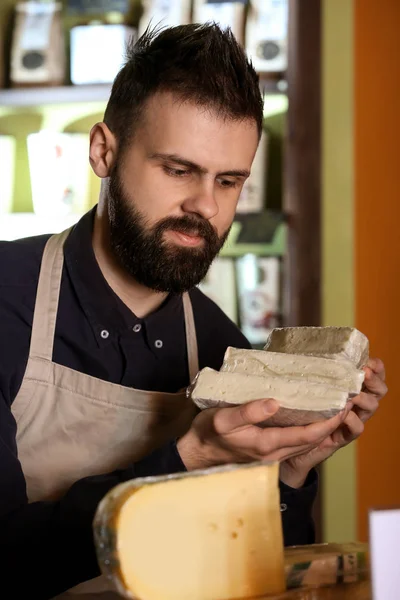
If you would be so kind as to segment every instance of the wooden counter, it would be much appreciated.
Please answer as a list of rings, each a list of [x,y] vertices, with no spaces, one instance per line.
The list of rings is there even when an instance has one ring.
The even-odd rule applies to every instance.
[[[284,593],[277,596],[269,596],[264,599],[267,600],[372,600],[372,596],[370,582],[366,581],[354,584],[336,585],[331,587],[308,589],[300,589]]]

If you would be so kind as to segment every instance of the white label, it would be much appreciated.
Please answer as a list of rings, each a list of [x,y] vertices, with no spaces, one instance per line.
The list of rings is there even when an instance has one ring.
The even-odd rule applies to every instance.
[[[373,595],[373,600],[398,600],[400,596],[400,574],[398,552],[398,548],[400,537],[400,509],[372,510],[369,517],[370,537],[371,567]]]
[[[222,29],[229,27],[233,29],[235,24],[235,10],[236,8],[235,3],[223,3],[221,4],[205,4],[201,7],[200,12],[200,18],[201,22],[213,21],[217,23]]]
[[[43,50],[48,49],[50,37],[50,32],[53,15],[53,10],[50,11],[46,5],[37,5],[36,8],[32,7],[28,7],[26,12],[24,26],[21,36],[21,49],[25,51],[32,50]]]
[[[258,20],[259,29],[262,30],[265,37],[272,40],[281,40],[285,38],[287,34],[287,19],[288,15],[287,0],[259,0],[256,8]]]
[[[151,21],[152,26],[158,26],[165,27],[181,25],[189,22],[190,18],[190,2],[187,0],[148,0],[148,2],[144,2],[145,12],[141,20],[140,29],[141,34],[149,23]]]

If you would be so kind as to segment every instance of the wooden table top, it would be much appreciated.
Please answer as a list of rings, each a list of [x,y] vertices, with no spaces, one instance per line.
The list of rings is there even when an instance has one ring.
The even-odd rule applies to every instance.
[[[364,581],[359,583],[340,585],[335,585],[331,587],[325,587],[309,589],[300,589],[286,592],[277,596],[269,596],[262,600],[372,600],[371,586],[369,581]]]

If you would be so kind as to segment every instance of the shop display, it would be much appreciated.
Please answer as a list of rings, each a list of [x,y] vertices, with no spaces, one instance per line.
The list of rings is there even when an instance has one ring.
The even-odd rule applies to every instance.
[[[7,214],[11,212],[13,204],[15,169],[16,158],[15,154],[16,150],[16,140],[12,136],[0,135],[0,214]]]
[[[265,344],[270,331],[280,325],[280,262],[278,257],[258,257],[249,253],[236,261],[240,325],[244,334],[252,344]]]
[[[72,28],[70,33],[71,43],[71,80],[74,85],[87,84],[101,84],[112,83],[123,64],[125,60],[127,45],[137,38],[137,30],[122,23],[110,23],[104,24],[95,22],[87,25],[80,25]],[[116,20],[123,19],[122,15],[116,14]]]
[[[217,257],[213,262],[205,278],[198,286],[200,290],[214,301],[233,322],[237,323],[237,299],[235,277],[235,267],[234,260],[229,258],[223,258]]]
[[[260,141],[251,169],[250,177],[246,180],[239,198],[237,209],[237,213],[255,213],[260,212],[265,208],[266,202],[268,167],[268,146],[269,136],[267,131],[263,131]]]
[[[89,163],[88,159],[89,147],[89,136],[85,134],[71,134],[43,131],[28,136],[28,152],[33,204],[34,211],[37,215],[51,217],[69,215],[75,213],[81,214],[88,209],[89,189]]]
[[[191,17],[191,0],[142,0],[143,12],[139,25],[139,36],[143,33],[149,25],[152,27],[166,27],[190,23]]]
[[[367,363],[369,356],[369,340],[363,333],[353,327],[340,327],[330,326],[328,327],[294,327],[276,328],[270,334],[264,349],[272,352],[276,352],[314,356],[326,358],[348,360],[361,369]]]
[[[66,72],[66,60],[62,19],[62,4],[58,2],[39,3],[32,1],[17,3],[16,8],[16,15],[12,38],[10,78],[12,86],[47,85],[60,85],[64,83]]]
[[[250,0],[249,9],[246,24],[246,50],[255,68],[259,72],[272,72],[277,71],[279,72],[287,70],[287,48],[288,26],[288,0]]]
[[[144,600],[231,600],[235,598],[252,598],[285,591],[282,525],[279,492],[279,463],[264,464],[254,463],[249,465],[218,467],[200,471],[134,480],[121,484],[108,493],[98,507],[94,522],[94,536],[98,560],[101,569],[122,596]]]
[[[229,27],[232,31],[238,41],[243,45],[244,41],[245,13],[245,8],[246,2],[241,0],[216,2],[207,0],[194,0],[193,22],[202,23],[213,21],[219,24],[221,28]]]

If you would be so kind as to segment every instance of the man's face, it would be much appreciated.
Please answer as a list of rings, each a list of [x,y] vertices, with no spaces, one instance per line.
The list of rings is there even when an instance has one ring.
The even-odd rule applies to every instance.
[[[258,134],[255,122],[248,120],[228,120],[207,109],[177,100],[170,94],[156,94],[147,104],[131,143],[118,158],[109,181],[109,213],[111,248],[123,267],[140,283],[157,291],[181,293],[198,284],[205,276],[212,262],[224,243],[233,221],[239,196],[245,180],[249,174],[258,143]]]

